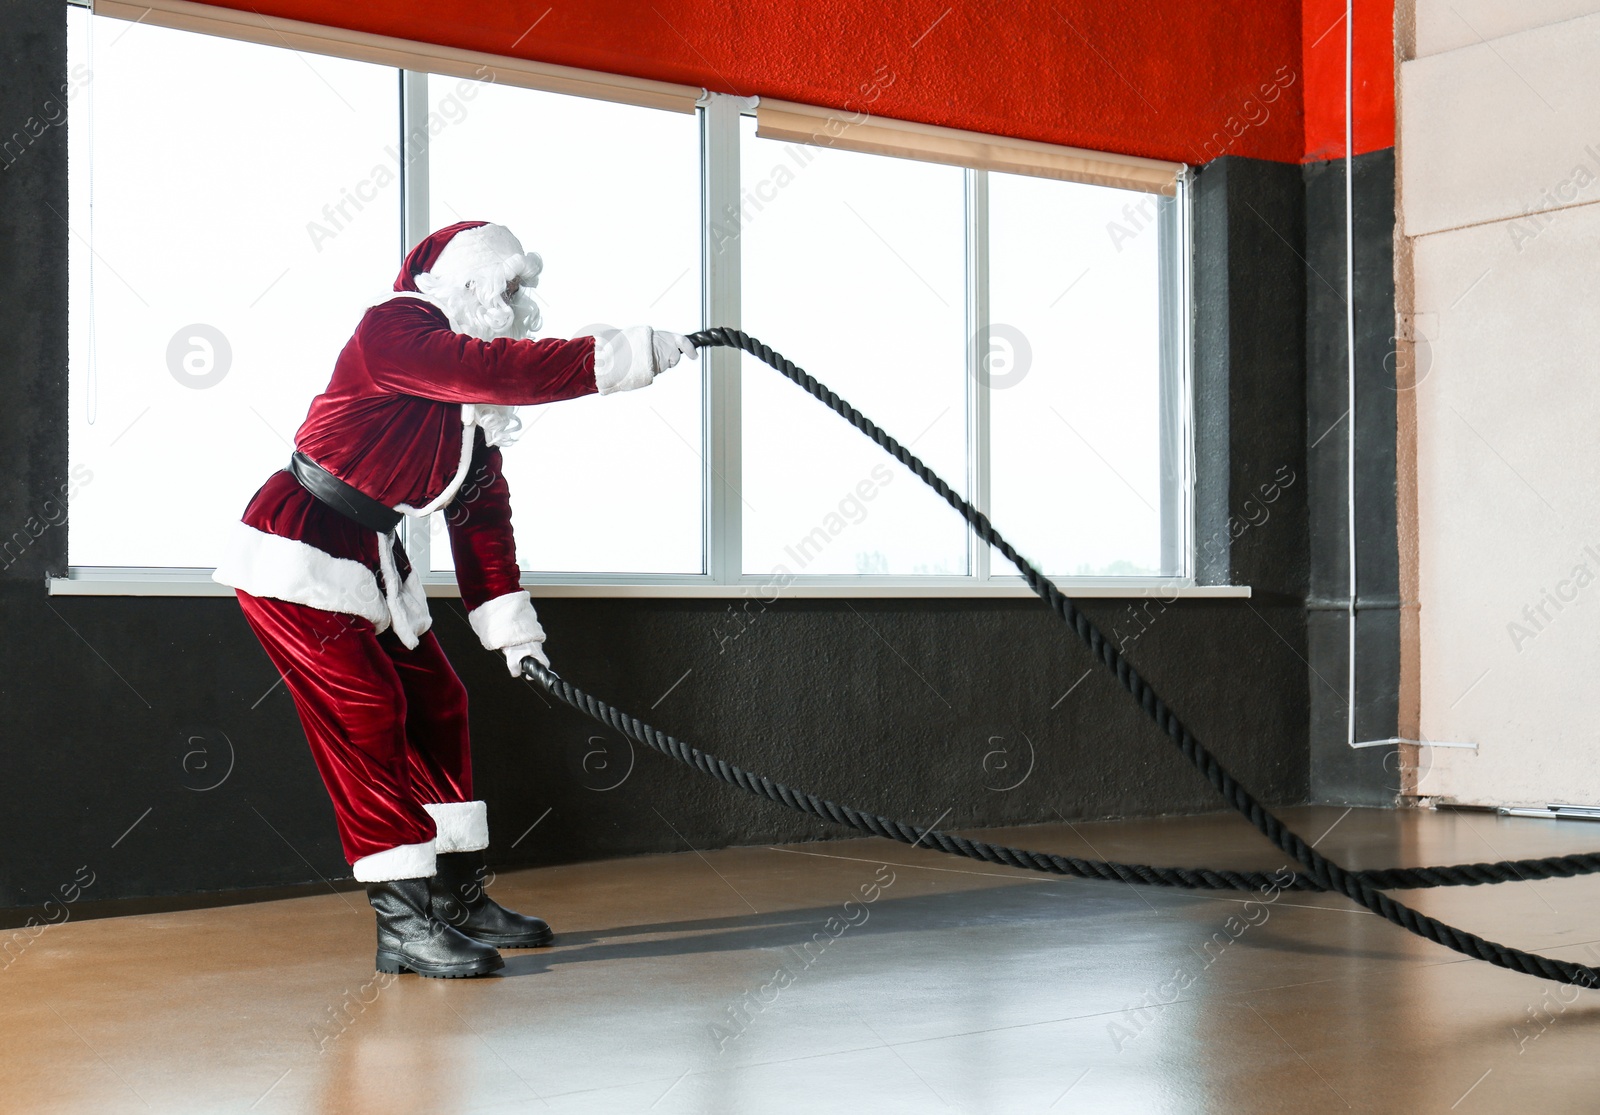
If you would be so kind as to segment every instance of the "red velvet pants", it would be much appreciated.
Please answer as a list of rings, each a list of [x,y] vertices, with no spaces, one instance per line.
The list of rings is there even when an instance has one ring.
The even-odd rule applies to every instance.
[[[423,804],[465,802],[473,798],[466,691],[431,631],[422,636],[416,650],[407,650],[390,630],[378,635],[371,620],[241,592],[236,592],[246,618],[293,697],[316,764],[333,803],[344,852],[349,863],[403,845],[425,844],[435,838],[435,823]]]

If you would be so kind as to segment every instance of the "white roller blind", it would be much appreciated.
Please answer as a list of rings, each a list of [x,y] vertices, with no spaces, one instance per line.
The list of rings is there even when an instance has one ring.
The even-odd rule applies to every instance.
[[[1125,156],[953,129],[763,98],[757,108],[757,133],[759,137],[918,160],[1173,196],[1182,164],[1132,156]]]

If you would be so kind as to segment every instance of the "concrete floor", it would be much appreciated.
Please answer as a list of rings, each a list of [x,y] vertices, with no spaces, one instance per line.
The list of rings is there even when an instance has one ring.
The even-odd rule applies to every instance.
[[[558,929],[557,948],[509,954],[502,974],[466,982],[372,975],[372,916],[358,893],[63,924],[46,930],[0,974],[0,1112],[552,1112],[747,1113],[855,1110],[882,1112],[1584,1112],[1600,1111],[1600,997],[1490,968],[1414,938],[1335,897],[1289,894],[1247,907],[1247,897],[1177,893],[1027,875],[876,840],[648,857],[503,874],[492,889],[505,904],[547,915]],[[1600,847],[1600,826],[1471,815],[1291,809],[1297,828],[1350,866],[1493,859]],[[1419,907],[1496,939],[1576,960],[1600,961],[1600,878],[1410,894]],[[1029,828],[986,835],[1041,849],[1162,863],[1278,867],[1282,859],[1233,816]]]

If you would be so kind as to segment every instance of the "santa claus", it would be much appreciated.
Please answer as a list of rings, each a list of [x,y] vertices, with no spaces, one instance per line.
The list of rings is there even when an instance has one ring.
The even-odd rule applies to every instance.
[[[547,922],[500,908],[483,889],[484,850],[489,840],[485,803],[474,799],[465,690],[433,634],[424,591],[395,535],[402,518],[445,510],[460,592],[472,627],[486,649],[503,654],[513,677],[529,655],[548,666],[542,629],[520,579],[500,451],[520,429],[513,407],[641,388],[696,348],[686,337],[641,326],[568,339],[530,339],[541,318],[530,292],[543,266],[504,226],[464,221],[431,234],[408,253],[390,299],[368,309],[338,358],[327,389],[313,400],[288,467],[270,477],[249,503],[215,579],[235,588],[247,620],[291,693],[336,815],[343,850],[377,914],[377,970],[445,977],[481,975],[503,967],[497,948],[540,947],[553,939]]]

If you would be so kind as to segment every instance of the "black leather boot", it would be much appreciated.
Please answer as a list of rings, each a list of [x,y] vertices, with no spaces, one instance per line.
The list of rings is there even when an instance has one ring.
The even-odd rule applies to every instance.
[[[467,852],[442,853],[437,856],[437,873],[431,881],[432,912],[435,917],[477,941],[502,948],[535,948],[550,945],[554,933],[543,919],[506,910],[487,895],[483,882],[486,877],[483,851]]]
[[[456,978],[488,974],[505,966],[495,948],[469,937],[437,919],[431,914],[430,879],[420,878],[366,883],[367,898],[377,914],[377,972],[396,974],[407,970],[428,977]]]

